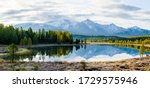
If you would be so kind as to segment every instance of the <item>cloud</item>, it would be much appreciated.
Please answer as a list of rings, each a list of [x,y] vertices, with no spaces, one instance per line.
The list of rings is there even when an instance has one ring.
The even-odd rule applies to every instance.
[[[132,11],[141,10],[141,8],[133,6],[121,4],[122,5],[118,5],[118,9],[119,8],[129,11]]]
[[[10,10],[6,12],[3,13],[3,15],[16,15],[24,12],[31,11],[33,10],[30,9],[23,9],[19,10]]]
[[[143,10],[142,7],[134,6],[136,5],[132,5],[129,3],[122,3],[123,0],[33,0],[0,0],[0,12],[1,22],[14,24],[18,23],[27,22],[45,22],[51,20],[63,19],[79,20],[81,21],[87,19],[91,19],[100,23],[104,22],[105,23],[114,23],[123,26],[133,26],[125,22],[131,21],[133,24],[138,26],[139,23],[146,27],[150,28],[150,26],[149,27],[146,25],[148,24],[150,25],[149,21],[150,13],[150,11],[146,10]],[[117,22],[116,20],[117,18]]]
[[[131,15],[124,12],[121,12],[121,13],[120,12],[112,12],[112,14],[109,13],[105,13],[105,16],[107,16],[107,17],[115,17],[115,18],[129,19],[129,20],[132,20],[135,17]],[[114,14],[112,15],[112,14]]]
[[[135,13],[138,13],[136,14],[135,15],[133,11],[133,13],[128,12],[128,13],[123,11],[115,12],[109,12],[105,11],[104,14],[105,18],[106,17],[118,18],[122,19],[134,21],[141,21],[146,22],[150,22],[150,19],[147,17],[143,15],[148,15],[147,12],[144,12],[144,13],[140,11]],[[113,15],[112,16],[112,14],[113,14]],[[142,15],[142,16],[141,17],[141,15]],[[150,15],[149,14],[149,16],[150,16]]]
[[[87,14],[73,14],[70,16],[79,17],[85,17],[94,16],[98,16],[94,13],[91,13]]]
[[[105,8],[114,9],[118,9],[126,11],[134,11],[141,10],[141,8],[134,6],[122,4],[114,4]]]

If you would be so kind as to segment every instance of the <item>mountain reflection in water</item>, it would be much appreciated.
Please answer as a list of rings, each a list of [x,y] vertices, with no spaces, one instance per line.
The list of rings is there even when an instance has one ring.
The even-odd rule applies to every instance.
[[[139,57],[139,50],[133,48],[121,47],[117,46],[103,45],[78,45],[74,46],[58,46],[42,47],[30,49],[32,50],[32,53],[30,57],[26,57],[26,58],[21,60],[26,61],[43,61],[45,62],[52,61],[50,62],[61,61],[76,62],[84,60],[87,61],[111,61],[127,59]],[[150,54],[150,52],[148,52],[144,54]]]

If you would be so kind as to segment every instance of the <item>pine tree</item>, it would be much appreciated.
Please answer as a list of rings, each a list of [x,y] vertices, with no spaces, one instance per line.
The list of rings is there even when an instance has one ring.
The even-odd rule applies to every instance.
[[[28,48],[30,48],[32,44],[32,42],[31,38],[28,38]]]
[[[28,44],[27,41],[28,43],[27,37],[24,37],[23,41],[23,45],[27,45]]]
[[[24,42],[23,44],[23,39],[20,40],[20,44],[23,48]]]
[[[142,46],[140,46],[140,52],[139,50],[140,56],[142,59],[143,57],[144,51],[145,49],[144,42],[142,42]]]
[[[35,44],[39,43],[38,42],[38,38],[35,34],[33,37],[32,43]]]
[[[10,50],[8,50],[10,55],[12,58],[12,63],[15,58],[15,55],[18,50],[18,49],[17,45],[13,44],[9,45],[8,49]]]

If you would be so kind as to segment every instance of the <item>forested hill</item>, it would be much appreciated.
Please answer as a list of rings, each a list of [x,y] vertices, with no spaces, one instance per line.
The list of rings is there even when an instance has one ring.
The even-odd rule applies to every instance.
[[[27,29],[29,30],[25,30],[21,28],[15,28],[12,26],[5,26],[2,24],[0,24],[0,44],[12,44],[12,43],[24,45],[33,44],[57,44],[55,43],[59,44],[63,43],[63,44],[67,43],[71,43],[69,44],[73,43],[73,38],[71,34],[69,32],[65,31],[46,31],[43,29],[41,30],[40,28],[38,32],[34,32],[32,29],[32,28]]]
[[[80,35],[73,35],[73,38],[76,39],[81,39],[81,40],[85,39],[89,41],[98,42],[107,42],[114,41],[112,42],[119,41],[142,41],[147,40],[145,41],[150,40],[150,35],[140,36],[133,36],[125,37],[111,36],[94,36]]]

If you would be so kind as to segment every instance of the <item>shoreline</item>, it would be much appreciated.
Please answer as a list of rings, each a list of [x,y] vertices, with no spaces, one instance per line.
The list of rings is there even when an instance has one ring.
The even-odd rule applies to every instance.
[[[35,45],[32,45],[31,48],[39,47],[43,47],[56,46],[71,46],[84,45],[90,45],[88,44],[39,44]]]
[[[129,59],[114,61],[106,61],[88,62],[83,62],[85,61],[77,62],[68,62],[64,61],[60,62],[14,62],[14,63],[3,61],[5,60],[0,59],[0,71],[37,71],[35,70],[42,71],[150,71],[150,57],[146,56],[148,57],[143,57],[143,59],[137,58]],[[64,46],[81,45],[86,45],[84,44],[39,44],[37,45],[32,45],[32,47],[37,47],[54,46]],[[22,48],[21,53],[19,54],[25,53],[22,51],[28,51],[26,50],[20,46],[17,47]],[[97,44],[107,44],[105,43],[96,43]],[[89,43],[85,44],[88,45],[89,45]],[[94,43],[92,43],[92,44],[96,44]],[[3,46],[1,45],[0,45],[1,47]],[[5,47],[7,46],[5,45],[4,45]],[[109,44],[111,44],[110,42]]]
[[[13,63],[7,62],[0,62],[0,71],[38,71],[36,70],[41,71],[150,71],[150,57],[145,57],[142,59],[138,58],[125,60],[118,61],[104,62],[17,62]]]
[[[88,42],[85,44],[86,43],[76,44],[43,44],[31,45],[30,49],[31,48],[37,48],[40,47],[38,48],[43,47],[58,46],[74,46],[87,45],[114,45],[117,43],[113,43],[101,42]],[[0,56],[7,55],[8,53],[7,54],[8,46],[9,45],[0,45]],[[26,48],[28,46],[23,46],[17,45],[18,46],[18,50],[17,53],[21,53],[27,51],[27,49],[29,53],[30,50]],[[130,44],[133,45],[141,46],[141,44]],[[144,46],[149,47],[150,47],[150,44],[148,44]]]
[[[104,45],[102,44],[111,45],[115,45],[116,43],[112,43],[102,42],[87,42],[87,43],[73,44],[39,44],[31,45],[31,49],[33,47],[41,47],[54,46],[70,46],[83,45],[91,45],[95,44]],[[4,48],[8,47],[8,45],[0,45],[0,48]],[[129,44],[127,45],[132,45],[141,46],[141,44]],[[143,46],[150,47],[150,44],[146,44]],[[20,48],[24,48],[22,46],[18,45],[16,45]],[[119,43],[117,43],[117,44],[121,44]]]
[[[100,42],[86,42],[89,44],[102,44],[111,45],[115,45],[116,43],[110,43]],[[143,44],[127,44],[130,45],[141,46]],[[147,47],[150,47],[150,44],[146,44],[143,46]],[[119,44],[121,43],[117,43],[118,44]]]
[[[84,45],[89,45],[87,44],[38,44],[36,45],[32,45],[31,48],[42,47],[56,46],[71,46]],[[8,49],[8,45],[0,45],[0,55],[5,54],[6,54],[6,53]],[[20,52],[25,49],[26,49],[26,45],[25,47],[23,47],[19,45],[17,45]]]

